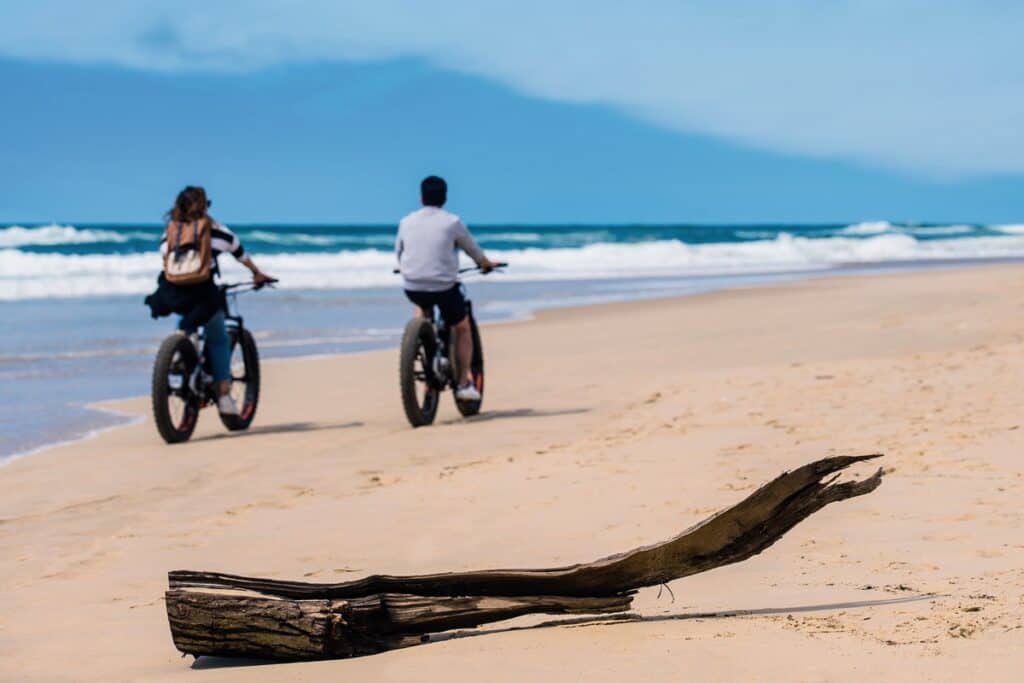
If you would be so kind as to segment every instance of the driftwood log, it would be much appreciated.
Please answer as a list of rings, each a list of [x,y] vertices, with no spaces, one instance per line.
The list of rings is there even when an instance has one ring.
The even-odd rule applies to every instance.
[[[409,576],[374,575],[343,583],[313,583],[270,580],[217,573],[170,571],[166,605],[174,645],[183,653],[195,655],[241,656],[283,660],[301,660],[346,657],[374,653],[420,643],[428,633],[471,627],[528,614],[607,614],[627,611],[637,588],[652,586],[748,559],[768,548],[799,522],[830,503],[870,493],[881,483],[882,469],[865,480],[836,483],[840,470],[880,455],[827,457],[781,475],[737,504],[718,513],[669,540],[587,563],[549,569],[489,570]]]

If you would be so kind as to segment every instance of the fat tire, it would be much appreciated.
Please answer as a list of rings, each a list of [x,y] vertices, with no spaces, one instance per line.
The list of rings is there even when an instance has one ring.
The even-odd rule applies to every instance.
[[[432,323],[425,318],[414,318],[407,323],[403,335],[400,352],[399,367],[400,390],[404,412],[410,424],[415,428],[432,424],[436,416],[439,400],[440,388],[430,381],[430,367],[423,368],[427,374],[427,388],[422,405],[417,396],[417,380],[415,376],[416,353],[422,348],[426,359],[432,358],[436,341]]]
[[[239,406],[240,415],[230,415],[218,414],[223,425],[230,431],[240,431],[248,429],[254,418],[259,401],[260,389],[260,368],[258,348],[252,335],[247,329],[241,328],[240,333],[233,328],[228,330],[231,337],[231,347],[233,352],[236,343],[241,346],[246,378],[246,394],[243,404]]]
[[[195,348],[190,340],[183,336],[175,334],[168,337],[161,344],[155,357],[151,381],[151,390],[152,410],[155,424],[160,435],[168,444],[180,443],[188,440],[194,431],[198,417],[199,405],[199,397],[193,397],[186,404],[186,414],[191,416],[181,426],[175,425],[169,411],[168,402],[170,395],[167,379],[175,353],[179,352],[187,359],[191,369],[199,362]],[[189,377],[184,376],[183,381],[187,384]]]

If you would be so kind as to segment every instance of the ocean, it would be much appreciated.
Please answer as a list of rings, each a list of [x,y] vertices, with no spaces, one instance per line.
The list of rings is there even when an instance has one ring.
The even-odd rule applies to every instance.
[[[512,264],[504,273],[465,278],[481,320],[519,319],[540,308],[680,295],[829,274],[1024,258],[1024,225],[862,223],[827,225],[500,225],[472,226],[473,232],[492,258]],[[29,225],[0,226],[0,311],[5,327],[0,339],[0,463],[52,443],[74,439],[127,420],[122,416],[88,407],[93,402],[148,393],[149,371],[157,344],[175,326],[170,319],[151,321],[141,299],[153,289],[160,264],[156,249],[161,233],[160,225]],[[240,306],[265,358],[349,352],[395,346],[410,310],[391,271],[394,226],[233,225],[249,252],[264,270],[282,279],[279,288],[242,297]],[[242,280],[246,272],[229,258],[221,258],[225,281]]]

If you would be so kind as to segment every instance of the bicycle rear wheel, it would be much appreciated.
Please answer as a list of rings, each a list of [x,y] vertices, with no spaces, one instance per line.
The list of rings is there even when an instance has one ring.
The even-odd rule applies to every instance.
[[[479,413],[482,405],[484,390],[484,361],[481,338],[475,319],[470,312],[469,316],[473,346],[473,351],[470,369],[471,373],[471,379],[482,397],[478,400],[469,401],[456,399],[456,407],[462,416],[469,417]]]
[[[176,334],[165,339],[158,350],[153,368],[151,386],[152,411],[157,429],[162,438],[169,444],[187,441],[195,429],[201,401],[190,386],[190,380],[198,364],[198,358],[195,347],[188,338]]]
[[[439,395],[442,387],[438,385],[431,367],[436,349],[436,340],[432,323],[424,318],[414,318],[406,325],[401,346],[399,368],[401,397],[404,411],[409,422],[414,428],[431,424],[435,419],[439,402]]]
[[[247,429],[253,421],[259,399],[260,385],[260,373],[258,349],[251,333],[244,328],[230,327],[229,332],[231,347],[231,364],[232,384],[230,392],[239,410],[239,415],[228,415],[220,414],[221,421],[229,431],[238,431]]]

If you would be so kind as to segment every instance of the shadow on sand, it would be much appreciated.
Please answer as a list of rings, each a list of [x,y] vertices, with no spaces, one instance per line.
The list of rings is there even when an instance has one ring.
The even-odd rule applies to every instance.
[[[625,623],[656,623],[660,622],[732,618],[750,616],[768,616],[831,611],[886,606],[931,600],[941,597],[938,593],[923,594],[893,598],[770,608],[742,609],[711,612],[693,612],[645,616],[629,613],[618,615],[600,616],[550,620],[534,625],[458,631],[431,635],[428,642],[441,642],[453,639],[477,637],[501,633],[542,629],[567,626],[574,627],[613,625]]]
[[[733,618],[737,617],[781,615],[877,607],[932,600],[944,596],[931,593],[894,598],[769,608],[742,609],[712,612],[693,612],[646,616],[630,613],[619,615],[585,617],[552,620],[533,625],[455,631],[431,635],[424,640],[424,645],[456,639],[469,638],[521,631],[530,631],[561,627],[611,626],[628,623],[655,623],[659,622]],[[278,664],[283,662],[256,659],[211,657],[204,656],[196,659],[192,664],[192,669],[213,669]]]
[[[324,424],[312,422],[295,422],[256,426],[244,431],[220,433],[193,438],[193,442],[223,439],[232,439],[250,436],[273,434],[307,432],[346,429],[360,427],[365,423],[358,421],[352,421],[347,423],[333,424]]]
[[[536,410],[529,408],[487,411],[471,417],[446,420],[441,424],[455,424],[485,422],[490,420],[524,418],[536,418],[569,415],[576,415],[590,412],[590,408],[581,408],[554,410]]]

